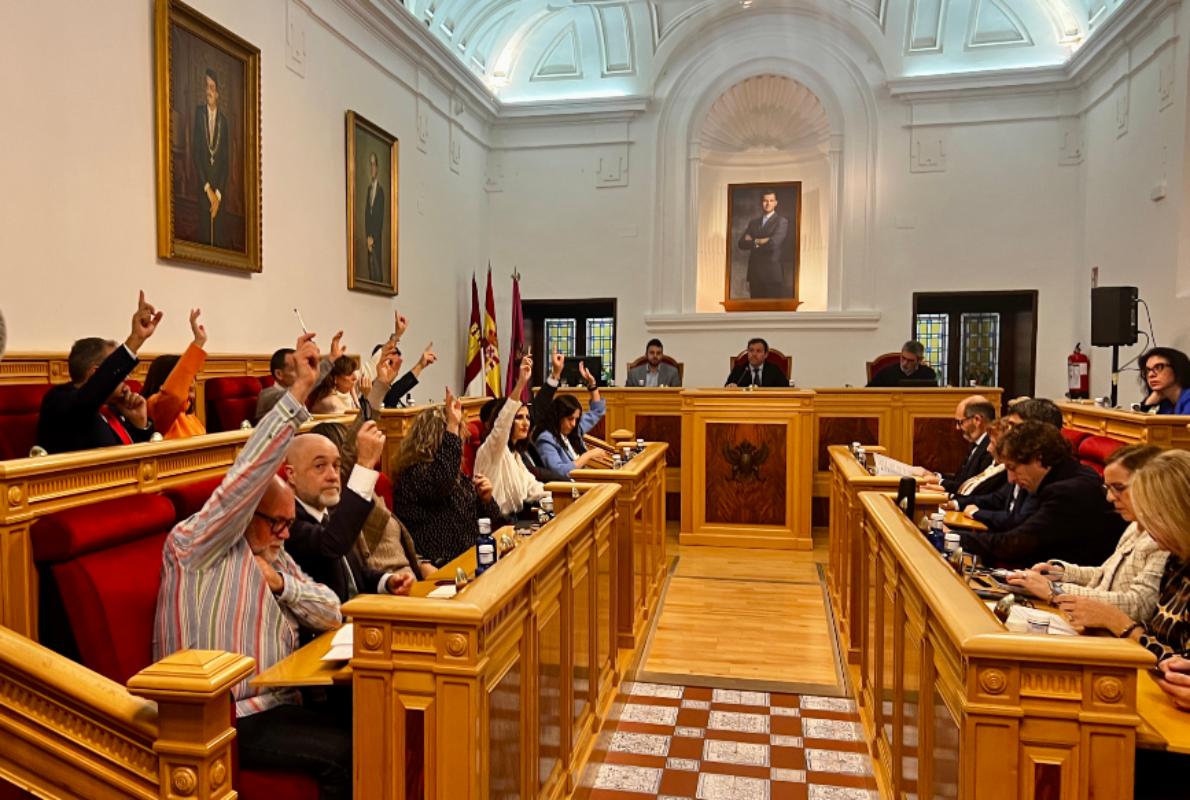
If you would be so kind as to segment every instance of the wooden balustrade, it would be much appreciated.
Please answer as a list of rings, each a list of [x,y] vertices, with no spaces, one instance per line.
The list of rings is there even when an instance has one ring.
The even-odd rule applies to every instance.
[[[0,778],[43,797],[84,797],[90,800],[172,799],[214,800],[233,797],[231,747],[234,737],[229,711],[231,689],[254,669],[252,658],[214,651],[180,651],[133,675],[126,688],[0,626]]]
[[[441,402],[419,405],[408,408],[382,409],[374,418],[379,428],[385,434],[386,439],[382,464],[382,469],[391,476],[401,442],[407,434],[417,416],[428,408],[441,407]],[[469,423],[478,418],[480,409],[491,398],[479,397],[463,397],[462,402],[465,421]]]
[[[859,700],[861,717],[872,749],[877,776],[887,796],[980,798],[1099,797],[1131,799],[1136,740],[1138,669],[1152,664],[1153,658],[1134,642],[1106,637],[1045,636],[1010,633],[897,508],[887,493],[863,492],[859,498],[864,511],[858,608],[849,625],[860,634]]]
[[[433,800],[478,800],[482,798],[559,798],[571,794],[611,703],[619,678],[616,661],[618,591],[616,529],[617,484],[551,484],[559,516],[450,600],[359,595],[343,607],[354,623],[354,656],[351,662],[354,702],[356,796],[377,800],[404,800],[404,777],[392,767],[395,753],[402,753],[411,734],[422,742],[426,798]],[[473,572],[475,554],[468,552],[447,567],[447,575],[458,565]],[[570,486],[577,486],[582,495],[572,502]]]
[[[1127,444],[1149,444],[1167,448],[1190,449],[1190,427],[1187,415],[1165,415],[1147,414],[1099,407],[1090,402],[1064,402],[1057,404],[1062,412],[1066,427],[1119,440]]]
[[[657,612],[668,564],[666,553],[665,522],[665,457],[668,447],[665,443],[647,443],[643,453],[636,455],[620,469],[575,469],[570,476],[572,480],[587,483],[612,483],[621,487],[616,499],[617,594],[619,601],[617,612],[618,646],[631,652],[642,646],[649,623]]]

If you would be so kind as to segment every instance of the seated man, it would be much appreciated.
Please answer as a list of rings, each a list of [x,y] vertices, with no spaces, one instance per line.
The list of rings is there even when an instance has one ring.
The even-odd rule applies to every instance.
[[[359,431],[356,440],[357,460],[348,478],[346,488],[342,490],[340,474],[341,456],[335,443],[317,432],[298,435],[289,447],[284,468],[286,478],[297,496],[296,518],[290,530],[288,551],[296,563],[315,580],[330,587],[342,603],[362,592],[408,594],[414,580],[412,571],[382,572],[368,568],[360,559],[356,543],[374,506],[374,488],[379,475],[375,468],[383,452],[385,437],[374,422],[368,420]]]
[[[919,341],[911,340],[905,342],[901,350],[899,363],[890,365],[877,372],[867,383],[867,387],[895,387],[902,386],[904,381],[932,381],[936,386],[937,378],[935,371],[923,363],[925,348]]]
[[[965,482],[981,473],[992,465],[992,456],[989,450],[990,441],[988,431],[996,419],[996,409],[985,397],[977,395],[961,399],[956,408],[954,422],[964,439],[971,443],[971,447],[958,471],[952,474],[933,473],[921,467],[914,467],[914,474],[932,480],[934,475],[948,494],[955,494]]]
[[[646,363],[630,369],[627,375],[627,386],[634,387],[681,387],[682,379],[676,367],[661,360],[664,354],[662,342],[655,337],[647,343],[646,352]]]
[[[280,348],[273,353],[270,360],[270,370],[275,382],[260,392],[255,412],[254,422],[259,422],[291,387],[296,377],[296,367],[294,359],[294,350],[290,348]],[[338,331],[332,340],[330,358],[323,358],[319,364],[319,383],[327,377],[332,369],[334,361],[345,353],[345,348],[340,344],[344,332]]]
[[[1060,432],[1050,424],[1027,420],[1009,430],[1000,442],[998,451],[1011,483],[1020,485],[1035,497],[1037,506],[1035,511],[1013,528],[999,532],[961,533],[963,551],[974,553],[987,563],[1022,568],[1053,558],[1078,563],[1101,563],[1111,554],[1126,524],[1105,499],[1100,478],[1093,469],[1077,462]]]
[[[749,340],[747,347],[747,361],[733,369],[725,382],[725,386],[733,385],[741,387],[751,386],[774,387],[789,387],[789,380],[781,368],[767,361],[769,347],[766,340],[757,337]]]
[[[42,398],[37,433],[37,443],[50,453],[56,453],[148,441],[153,432],[144,398],[129,389],[124,380],[137,364],[136,354],[147,339],[153,335],[163,315],[147,302],[142,291],[132,321],[131,332],[123,344],[119,346],[113,341],[92,337],[76,340],[67,359],[71,382],[52,387]]]
[[[413,367],[392,384],[383,396],[383,407],[388,408],[402,407],[404,399],[418,383],[421,374],[427,366],[434,364],[438,358],[433,350],[433,343],[429,342],[425,347],[422,354]],[[387,358],[387,353],[396,354],[398,369],[400,364],[400,351],[393,343],[390,350],[387,344],[381,351],[382,357]]]
[[[306,576],[283,549],[296,513],[294,494],[276,475],[290,440],[303,421],[309,418],[304,402],[317,381],[319,357],[312,333],[298,339],[294,384],[256,428],[224,479],[200,511],[176,525],[165,541],[153,641],[155,660],[185,648],[222,650],[254,657],[258,674],[297,650],[300,626],[322,631],[336,628],[342,622],[338,599],[331,590]],[[322,798],[352,798],[352,753],[350,724],[304,704],[296,688],[254,688],[246,680],[234,688],[239,760],[244,767],[307,771],[319,780]]]

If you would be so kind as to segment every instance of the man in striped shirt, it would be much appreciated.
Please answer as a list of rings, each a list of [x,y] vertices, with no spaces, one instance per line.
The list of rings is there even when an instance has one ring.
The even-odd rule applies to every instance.
[[[282,548],[295,514],[294,494],[276,475],[295,432],[309,416],[304,403],[318,379],[319,352],[310,333],[297,340],[297,380],[255,430],[224,479],[201,510],[175,527],[165,542],[153,644],[155,660],[184,648],[224,650],[255,657],[257,674],[297,650],[299,626],[320,630],[334,629],[342,622],[338,598],[330,589],[309,579]],[[240,761],[244,767],[278,768],[312,773],[320,782],[323,798],[351,798],[351,733],[348,721],[303,705],[297,689],[255,689],[245,680],[234,688]]]

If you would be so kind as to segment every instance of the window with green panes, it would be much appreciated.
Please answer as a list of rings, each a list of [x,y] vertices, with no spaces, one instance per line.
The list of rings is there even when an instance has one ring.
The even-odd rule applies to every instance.
[[[588,318],[586,322],[586,356],[600,356],[602,372],[600,381],[605,384],[614,378],[614,318],[608,317]]]
[[[983,386],[999,386],[1000,313],[984,313],[966,312],[961,314],[962,340],[962,383]]]
[[[572,318],[545,318],[544,324],[546,339],[546,347],[547,353],[559,352],[566,357],[575,355],[576,320]]]
[[[938,376],[940,385],[944,386],[949,385],[948,376],[949,314],[917,314],[915,320],[915,338],[925,347],[925,362],[934,369]]]

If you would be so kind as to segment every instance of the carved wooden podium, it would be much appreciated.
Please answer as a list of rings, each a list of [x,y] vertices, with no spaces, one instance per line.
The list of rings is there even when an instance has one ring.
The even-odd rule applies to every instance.
[[[730,389],[692,390],[682,391],[682,504],[680,542],[686,544],[789,549],[812,549],[811,516],[813,392],[788,389]]]

